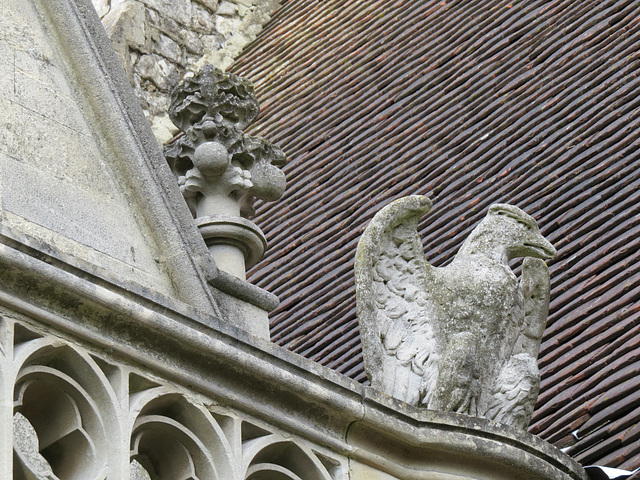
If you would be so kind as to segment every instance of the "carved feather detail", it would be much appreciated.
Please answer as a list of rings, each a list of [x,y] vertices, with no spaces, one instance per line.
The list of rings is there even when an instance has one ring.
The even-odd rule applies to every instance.
[[[363,342],[375,346],[364,353],[365,368],[375,377],[374,383],[386,393],[412,404],[419,404],[426,364],[434,363],[432,343],[434,336],[432,328],[420,320],[429,316],[424,287],[430,266],[424,257],[422,244],[417,232],[417,220],[431,208],[431,201],[426,197],[408,197],[390,205],[372,220],[360,241],[356,265],[357,310],[359,318],[368,318],[360,324]]]
[[[542,258],[553,258],[556,250],[541,236],[534,220],[516,207],[499,204],[491,207],[485,220],[471,233],[450,265],[440,268],[432,267],[424,257],[422,243],[417,231],[417,221],[432,208],[430,200],[423,196],[410,196],[396,201],[381,210],[369,224],[359,243],[355,264],[357,309],[363,347],[365,368],[374,387],[405,402],[433,409],[486,417],[526,429],[537,394],[539,376],[535,360],[547,313],[549,297],[548,269]],[[524,260],[522,280],[518,281],[508,265],[508,260],[517,256],[534,257]]]

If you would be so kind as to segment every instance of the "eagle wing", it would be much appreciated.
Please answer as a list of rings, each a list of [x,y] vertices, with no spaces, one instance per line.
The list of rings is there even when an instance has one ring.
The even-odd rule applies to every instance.
[[[365,369],[373,386],[396,398],[415,405],[421,402],[426,392],[435,380],[436,372],[432,365],[436,357],[433,324],[434,309],[428,298],[426,287],[434,267],[428,264],[424,256],[422,243],[417,231],[418,220],[431,209],[431,202],[426,196],[409,196],[393,202],[376,214],[361,237],[356,254],[355,266],[356,288],[356,307],[362,343]]]
[[[521,285],[524,297],[524,322],[510,358],[504,366],[495,383],[488,409],[485,416],[496,421],[524,429],[528,427],[539,391],[540,376],[537,364],[537,357],[542,336],[545,328],[550,298],[550,281],[548,268],[545,262],[539,258],[526,257],[523,263]]]
[[[544,260],[530,257],[526,257],[523,262],[521,281],[521,286],[524,296],[525,319],[521,332],[514,349],[513,354],[526,353],[537,359],[543,333],[545,329],[548,314],[550,298],[550,278],[548,268]]]

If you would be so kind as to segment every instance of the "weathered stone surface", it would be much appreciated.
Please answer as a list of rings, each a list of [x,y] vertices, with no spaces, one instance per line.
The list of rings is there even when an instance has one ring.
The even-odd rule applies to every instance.
[[[287,468],[298,477],[313,480],[421,479],[528,480],[586,480],[585,472],[571,458],[532,435],[490,421],[410,407],[299,356],[226,325],[203,330],[201,324],[178,310],[153,303],[107,284],[99,286],[75,276],[47,262],[0,244],[0,325],[5,325],[4,346],[14,346],[18,355],[0,355],[0,394],[4,404],[13,404],[13,387],[6,372],[16,372],[26,399],[54,395],[57,390],[46,386],[64,385],[73,398],[86,399],[77,414],[91,429],[89,438],[99,443],[116,438],[103,449],[107,478],[124,478],[133,473],[130,461],[137,461],[148,473],[159,466],[181,474],[192,464],[202,471],[214,465],[221,479],[242,480],[261,467],[265,473]],[[52,418],[61,418],[63,403],[49,403]],[[37,279],[56,278],[55,300],[50,289]],[[25,282],[44,285],[32,290],[14,289]],[[23,408],[25,419],[37,418],[33,408]],[[63,451],[78,451],[82,444],[62,445]],[[0,410],[0,425],[5,425],[5,412],[11,420],[12,411]],[[144,471],[134,466],[138,478],[145,479]],[[40,382],[30,382],[30,375],[39,375]],[[29,271],[21,266],[41,264]],[[101,478],[89,474],[75,478]],[[11,308],[20,304],[21,315]],[[75,473],[96,472],[79,468]],[[82,345],[78,345],[77,334],[81,333]],[[176,475],[169,478],[190,478]]]
[[[215,478],[229,480],[280,478],[315,480],[347,480],[352,470],[395,478],[461,478],[513,480],[515,471],[529,480],[585,480],[584,473],[571,459],[534,437],[487,421],[415,409],[402,405],[332,371],[247,333],[251,329],[228,324],[211,303],[209,287],[199,279],[217,275],[229,282],[210,262],[178,189],[133,98],[102,29],[86,1],[11,0],[0,29],[1,65],[11,66],[18,50],[47,59],[53,84],[17,98],[11,88],[20,72],[39,81],[48,78],[37,69],[21,72],[12,67],[0,82],[3,113],[11,119],[34,107],[32,123],[51,121],[34,134],[26,123],[15,128],[10,143],[0,136],[2,166],[15,170],[10,182],[19,181],[20,166],[24,173],[22,202],[12,199],[18,194],[2,174],[0,187],[0,479],[82,479]],[[97,247],[118,249],[118,236],[137,232],[151,258],[160,260],[157,273],[142,287],[129,280],[136,266],[133,256],[126,262],[107,263]],[[59,206],[71,209],[69,197],[100,210],[101,204],[92,198],[92,180],[100,183],[97,198],[109,200],[126,226],[96,223],[102,215],[81,204],[71,214],[90,217],[85,226],[86,244],[74,252],[65,241],[74,234],[72,220],[56,217]],[[53,101],[49,91],[67,94],[65,114],[74,114],[74,119],[48,118]],[[47,207],[55,222],[25,206],[24,224],[15,224],[14,204],[30,202]],[[198,165],[215,170],[215,148],[194,157]],[[237,282],[226,290],[254,297],[252,306],[269,300],[241,286]],[[49,189],[74,187],[58,204]],[[25,138],[39,147],[26,153],[14,148]],[[59,223],[58,236],[39,222]],[[82,179],[82,161],[96,178]],[[171,281],[168,296],[155,282]],[[73,134],[80,139],[78,144],[68,145]],[[94,254],[95,258],[79,258],[80,252]],[[117,246],[103,245],[107,235]],[[260,152],[261,142],[247,144]],[[227,110],[216,110],[225,122]],[[28,158],[49,151],[49,157]],[[239,294],[232,298],[242,305]]]
[[[143,80],[150,80],[156,88],[162,91],[169,89],[174,82],[179,79],[179,72],[177,67],[164,58],[154,54],[149,55],[143,55],[138,59],[137,66],[137,72]]]
[[[13,28],[0,30],[1,55],[4,75],[13,81],[0,83],[0,109],[4,112],[0,121],[0,189],[3,198],[0,207],[3,224],[31,237],[46,236],[63,251],[111,270],[140,284],[149,285],[168,294],[175,291],[151,249],[152,233],[140,228],[138,214],[119,193],[121,189],[109,166],[111,154],[94,134],[98,125],[90,106],[79,97],[77,86],[70,82],[63,55],[49,43],[47,30],[34,19],[36,14],[28,1],[4,15],[4,23],[13,24]],[[21,25],[30,25],[22,40],[10,35],[11,29],[19,29]]]
[[[259,108],[251,83],[232,74],[226,74],[211,65],[206,65],[196,75],[189,77],[173,91],[170,116],[175,125],[185,132],[185,136],[180,138],[166,149],[165,155],[204,237],[219,268],[244,280],[247,269],[260,259],[266,247],[266,240],[259,228],[245,218],[253,214],[253,203],[256,198],[269,201],[276,200],[284,193],[285,176],[278,167],[284,164],[285,154],[264,139],[246,135],[242,132],[257,116]]]
[[[161,179],[163,174],[172,185],[170,170],[158,171],[149,166],[156,162],[163,166],[165,161],[133,96],[102,27],[93,16],[89,26],[78,24],[79,11],[95,14],[87,4],[84,11],[74,3],[7,0],[0,21],[0,125],[0,231],[3,236],[41,248],[101,278],[108,278],[134,291],[153,290],[155,297],[176,297],[205,312],[219,311],[202,269],[209,261],[209,268],[215,269],[177,189],[168,192]],[[199,247],[205,262],[202,266],[194,265]],[[173,282],[178,271],[184,272],[181,282]],[[181,211],[188,224],[179,228]],[[97,51],[105,54],[98,60],[95,56]],[[194,235],[193,241],[189,239],[189,227]]]
[[[212,12],[216,12],[218,8],[219,3],[218,0],[196,0],[197,2],[206,7]]]
[[[168,143],[179,131],[171,121],[169,117],[163,117],[152,125],[152,130],[155,136],[159,143]]]
[[[365,358],[365,367],[374,387],[409,403],[441,411],[449,411],[488,418],[524,429],[528,426],[539,389],[539,375],[536,360],[548,310],[549,296],[549,274],[543,259],[555,258],[555,248],[542,237],[533,218],[514,206],[499,204],[491,206],[487,216],[465,241],[451,264],[441,268],[431,267],[424,258],[421,242],[416,229],[419,218],[430,209],[431,203],[427,197],[414,196],[397,200],[379,212],[367,228],[358,247],[356,266],[357,305]],[[508,263],[511,259],[525,256],[521,278],[519,282]]]
[[[39,441],[35,430],[31,424],[21,413],[17,412],[13,417],[13,446],[16,453],[16,460],[14,467],[15,474],[20,471],[24,476],[31,474],[36,478],[46,480],[53,479],[53,472],[49,464],[39,451]]]
[[[197,4],[193,4],[193,13],[191,19],[191,29],[195,32],[206,34],[211,34],[215,29],[215,17],[210,10],[204,7]]]
[[[233,17],[218,16],[216,19],[216,30],[222,34],[228,41],[238,29],[242,21],[239,18]]]
[[[156,10],[154,11],[162,12],[162,15],[170,18],[184,25],[188,24],[190,21],[192,13],[191,9],[192,5],[191,0],[139,0],[149,8]]]
[[[238,9],[237,5],[233,2],[229,1],[222,1],[219,5],[217,12],[218,15],[227,16],[233,16],[237,13]]]
[[[104,26],[112,41],[115,50],[120,59],[125,70],[130,79],[133,78],[133,67],[140,51],[146,51],[147,35],[149,32],[145,21],[146,13],[142,4],[131,2],[121,2],[111,7],[102,19]]]
[[[142,466],[137,460],[133,460],[130,465],[130,469],[129,473],[130,477],[130,480],[152,480],[149,474]]]
[[[111,1],[109,0],[93,0],[93,4],[99,17],[103,17],[108,13],[109,13],[111,6]]]
[[[154,49],[157,51],[162,52],[163,55],[169,59],[177,63],[182,62],[182,53],[181,48],[178,43],[174,41],[170,38],[164,34],[160,33],[155,40],[154,45]]]
[[[100,16],[128,75],[157,139],[162,143],[168,142],[175,133],[166,120],[170,91],[187,72],[194,72],[209,62],[223,70],[229,66],[246,45],[256,38],[263,26],[280,5],[280,0],[238,0],[232,1],[198,0],[92,0]]]

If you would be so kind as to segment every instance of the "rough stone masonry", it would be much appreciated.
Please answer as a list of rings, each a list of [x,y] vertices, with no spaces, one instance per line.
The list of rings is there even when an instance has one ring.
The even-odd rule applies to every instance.
[[[167,116],[170,102],[169,96],[172,88],[180,82],[186,72],[199,70],[206,62],[224,70],[229,66],[247,44],[254,40],[265,24],[280,5],[280,0],[238,0],[228,1],[208,0],[92,0],[113,44],[158,141],[163,144],[170,140],[177,130]]]

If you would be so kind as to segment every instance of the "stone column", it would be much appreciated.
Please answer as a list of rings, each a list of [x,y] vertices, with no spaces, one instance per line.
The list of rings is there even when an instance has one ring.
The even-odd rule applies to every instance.
[[[173,90],[169,115],[174,124],[185,134],[166,149],[165,154],[173,172],[177,177],[182,192],[195,218],[199,229],[219,269],[242,280],[246,280],[246,271],[260,260],[266,247],[266,240],[261,230],[247,218],[254,214],[253,205],[256,198],[268,201],[276,200],[284,193],[285,177],[279,167],[285,163],[285,154],[266,140],[244,134],[242,130],[255,119],[260,109],[251,83],[233,74],[224,73],[211,65],[205,65],[200,72],[187,78]]]

